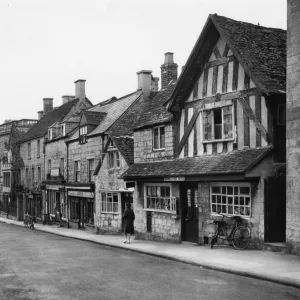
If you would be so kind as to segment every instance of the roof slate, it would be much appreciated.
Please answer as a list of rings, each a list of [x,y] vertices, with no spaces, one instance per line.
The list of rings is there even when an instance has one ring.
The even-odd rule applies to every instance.
[[[121,154],[124,158],[126,162],[129,166],[133,164],[134,160],[134,139],[131,137],[127,136],[127,137],[122,136],[120,137],[112,137],[112,139],[115,145],[120,152]]]
[[[62,105],[50,112],[43,116],[37,123],[33,125],[23,137],[20,141],[21,143],[24,142],[40,137],[46,134],[49,126],[56,122],[60,122],[69,112],[73,107],[79,100],[80,99],[76,99]]]
[[[238,21],[221,16],[216,15],[211,15],[212,21],[221,29],[221,34],[225,35],[225,40],[227,40],[237,52],[253,74],[264,87],[268,91],[272,92],[281,90],[286,91],[286,30],[265,27],[244,22]]]
[[[121,176],[126,179],[170,176],[217,175],[217,174],[221,175],[243,173],[249,168],[252,167],[262,159],[273,147],[265,147],[263,148],[249,149],[233,151],[225,154],[187,158],[176,159],[169,161],[161,161],[146,163],[140,163],[134,164]]]
[[[105,117],[106,113],[102,112],[88,111],[83,111],[83,115],[85,116],[86,120],[86,124],[91,125],[98,125],[103,118]]]
[[[107,113],[106,115],[100,123],[95,130],[92,131],[89,135],[99,134],[103,133],[110,128],[113,123],[124,113],[131,104],[141,96],[142,92],[143,91],[139,90],[113,101],[103,105],[101,103],[87,110],[87,111],[98,112],[103,112]]]
[[[168,112],[166,108],[163,104],[168,100],[171,95],[173,91],[175,86],[175,82],[174,82],[165,89],[160,91],[154,95],[151,98],[149,106],[140,117],[138,122],[135,127],[135,129],[140,129],[147,126],[151,126],[160,124],[168,122],[172,120],[172,113]]]

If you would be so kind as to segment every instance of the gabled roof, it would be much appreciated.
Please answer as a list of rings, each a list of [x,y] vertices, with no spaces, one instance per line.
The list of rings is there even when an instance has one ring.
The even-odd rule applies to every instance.
[[[53,123],[62,121],[64,118],[78,101],[79,101],[79,99],[75,99],[60,106],[43,116],[37,123],[33,125],[20,141],[21,143],[24,142],[44,136],[47,132],[49,126],[53,125]]]
[[[224,154],[176,159],[169,161],[161,161],[146,163],[137,163],[132,165],[122,176],[124,179],[156,177],[173,176],[193,176],[239,174],[244,173],[255,165],[260,161],[268,154],[272,147],[265,147],[263,148],[247,149],[234,151]]]
[[[101,103],[87,110],[87,111],[92,112],[102,112],[106,113],[106,115],[102,120],[95,130],[92,131],[88,136],[96,134],[100,134],[103,133],[109,129],[114,123],[131,105],[135,101],[141,96],[142,92],[143,91],[139,90],[132,93],[122,97],[116,100],[107,102],[103,105]]]
[[[90,100],[86,97],[84,99],[77,102],[63,119],[62,122],[79,122],[80,120],[81,112],[84,110],[89,108],[93,106],[93,105]],[[79,101],[79,98],[75,98],[78,99]]]
[[[123,136],[119,137],[111,137],[116,147],[119,151],[129,166],[133,164],[134,160],[134,141],[133,137],[125,136],[126,137]]]
[[[108,113],[104,112],[87,111],[83,111],[82,114],[80,122],[80,125],[91,125],[95,126],[99,124],[106,115]]]
[[[214,14],[209,16],[205,25],[186,63],[185,68],[178,79],[178,83],[171,97],[171,106],[176,102],[184,101],[192,90],[194,84],[203,70],[205,64],[208,60],[213,48],[220,36],[224,39],[226,43],[245,70],[245,71],[257,86],[265,93],[281,93],[285,91],[286,87],[286,31],[281,29],[263,27],[258,25],[238,21]]]
[[[166,108],[163,104],[168,100],[172,93],[175,87],[176,82],[172,82],[166,89],[162,90],[157,93],[152,95],[149,106],[141,115],[135,127],[135,129],[140,129],[144,127],[156,125],[168,122],[172,120],[172,113],[168,112]]]

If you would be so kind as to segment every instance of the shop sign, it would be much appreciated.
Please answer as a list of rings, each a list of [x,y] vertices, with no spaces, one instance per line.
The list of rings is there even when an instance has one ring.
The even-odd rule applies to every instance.
[[[164,177],[164,181],[185,181],[185,177],[183,176],[180,176],[176,177]]]
[[[58,177],[59,175],[59,168],[52,168],[50,172],[50,176],[53,177]]]
[[[90,198],[94,198],[94,193],[92,192],[76,191],[69,191],[68,194],[69,196],[80,197]]]

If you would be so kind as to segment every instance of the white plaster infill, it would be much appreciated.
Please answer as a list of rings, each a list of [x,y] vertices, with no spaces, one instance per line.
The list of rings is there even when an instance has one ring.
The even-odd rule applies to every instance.
[[[41,224],[35,224],[35,230],[41,231],[67,237],[95,243],[106,246],[114,247],[172,260],[218,271],[230,273],[273,282],[298,288],[300,288],[300,256],[275,252],[263,251],[251,249],[240,251],[235,250],[229,247],[216,247],[212,249],[208,246],[200,246],[193,244],[181,243],[183,244],[177,244],[140,240],[132,240],[132,244],[123,244],[124,239],[123,235],[97,235],[87,231],[68,228],[59,228],[55,226],[45,226]],[[8,219],[0,217],[0,222],[19,226],[23,226],[23,222]]]

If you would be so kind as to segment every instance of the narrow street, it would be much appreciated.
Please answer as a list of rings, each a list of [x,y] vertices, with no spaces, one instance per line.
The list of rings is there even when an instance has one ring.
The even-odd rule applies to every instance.
[[[149,256],[102,246],[94,244],[31,230],[11,225],[0,223],[0,300],[12,299],[16,300],[51,299],[172,299],[259,299],[300,299],[300,290],[293,288],[229,274],[213,271]]]

